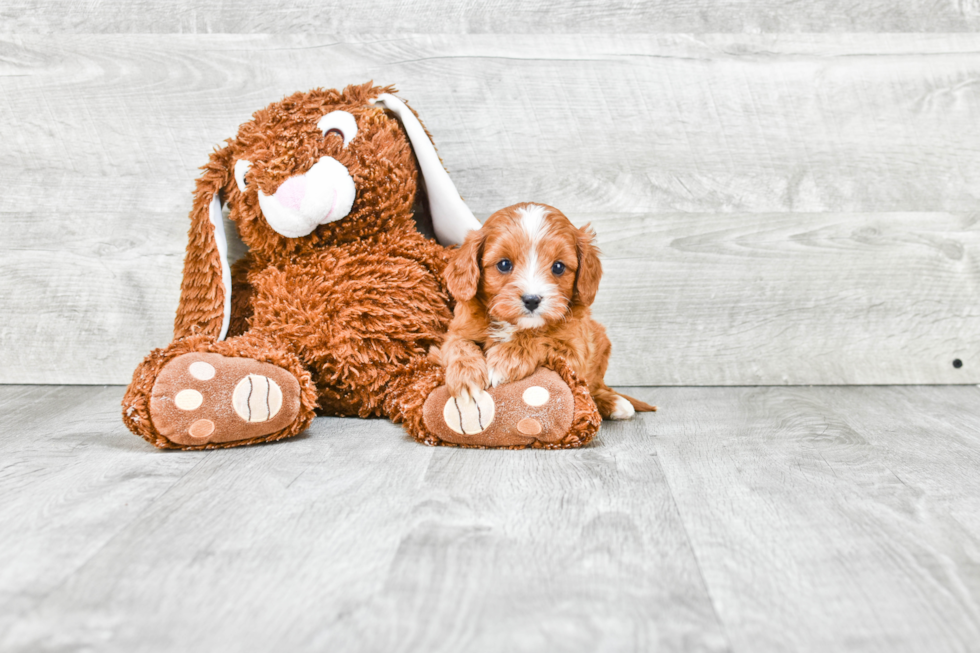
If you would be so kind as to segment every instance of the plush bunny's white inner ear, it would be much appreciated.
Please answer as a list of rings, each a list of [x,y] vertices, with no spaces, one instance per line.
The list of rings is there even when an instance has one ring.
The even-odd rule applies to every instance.
[[[213,197],[209,210],[209,218],[214,228],[214,237],[217,251],[220,259],[222,280],[224,288],[224,310],[221,330],[218,340],[224,340],[228,332],[231,314],[232,280],[228,254],[228,242],[223,224],[222,207],[219,195],[216,193]]]
[[[406,131],[420,165],[427,193],[434,231],[439,242],[444,245],[461,245],[468,231],[481,228],[480,223],[462,200],[454,184],[440,161],[433,145],[421,124],[412,112],[402,101],[390,94],[383,94],[371,102],[382,104],[399,118]]]

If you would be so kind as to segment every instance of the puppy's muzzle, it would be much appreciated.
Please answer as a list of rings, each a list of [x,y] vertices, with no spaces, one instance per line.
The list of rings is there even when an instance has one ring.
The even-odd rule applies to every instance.
[[[541,303],[542,299],[539,295],[523,295],[521,299],[524,306],[528,312],[532,313],[538,308]]]
[[[356,193],[355,184],[346,167],[334,158],[324,156],[310,170],[303,174],[290,177],[282,183],[273,195],[267,195],[258,190],[259,203],[266,220],[277,233],[289,238],[298,238],[310,234],[317,226],[342,219],[350,213]]]

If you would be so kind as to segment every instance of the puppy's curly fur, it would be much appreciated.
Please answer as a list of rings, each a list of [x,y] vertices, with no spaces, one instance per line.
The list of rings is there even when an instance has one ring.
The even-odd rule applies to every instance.
[[[590,307],[596,296],[602,272],[594,234],[588,226],[578,229],[558,210],[542,204],[521,203],[493,213],[480,230],[470,233],[444,273],[451,293],[457,301],[453,319],[443,345],[432,353],[446,369],[446,383],[453,397],[475,396],[488,387],[525,378],[555,353],[563,357],[587,385],[602,418],[627,419],[637,411],[654,411],[655,407],[613,391],[604,382],[611,346],[603,326],[591,318]]]

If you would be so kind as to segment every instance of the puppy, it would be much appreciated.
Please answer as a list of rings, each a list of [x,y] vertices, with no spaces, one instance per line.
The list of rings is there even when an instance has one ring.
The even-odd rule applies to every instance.
[[[446,368],[446,384],[452,396],[467,401],[489,387],[526,378],[554,352],[564,357],[588,386],[602,418],[629,419],[637,411],[653,411],[657,408],[611,390],[604,382],[611,346],[603,326],[592,319],[590,310],[602,273],[593,231],[587,226],[577,230],[559,210],[542,204],[522,203],[500,210],[489,217],[481,229],[470,232],[444,273],[449,291],[457,301],[453,319],[442,346],[432,350],[433,358]]]

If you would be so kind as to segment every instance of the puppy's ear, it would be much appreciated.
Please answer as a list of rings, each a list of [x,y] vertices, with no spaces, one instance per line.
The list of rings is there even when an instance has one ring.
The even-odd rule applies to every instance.
[[[460,249],[457,251],[445,270],[444,275],[449,291],[456,300],[462,302],[471,300],[477,294],[481,272],[481,264],[482,252],[485,236],[483,230],[474,230],[467,234]]]
[[[197,333],[204,333],[222,340],[227,333],[231,312],[231,274],[228,259],[228,248],[222,217],[221,190],[230,184],[234,174],[230,145],[212,153],[197,182],[192,206],[180,298],[174,325],[174,337],[178,338]]]
[[[589,307],[593,302],[597,293],[602,273],[601,263],[599,257],[599,250],[595,243],[596,236],[590,225],[586,225],[578,230],[577,247],[578,268],[576,274],[575,286],[572,299],[573,303]]]

